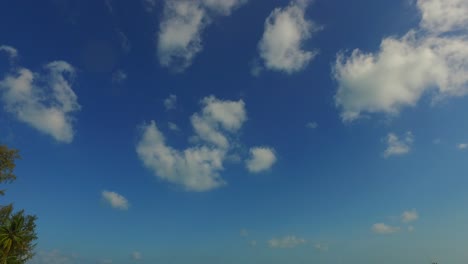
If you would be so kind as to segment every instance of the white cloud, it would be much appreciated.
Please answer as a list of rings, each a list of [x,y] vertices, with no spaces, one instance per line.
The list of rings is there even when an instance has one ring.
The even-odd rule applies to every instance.
[[[127,199],[123,196],[115,192],[108,191],[104,190],[101,194],[104,201],[108,203],[112,207],[116,209],[124,210],[128,210],[128,209],[130,205]]]
[[[122,84],[127,78],[128,77],[126,73],[122,70],[116,70],[112,75],[112,83],[117,84]]]
[[[463,150],[468,149],[468,144],[466,143],[461,143],[457,145],[457,147],[459,150]]]
[[[157,127],[153,120],[151,123],[142,127],[143,134],[137,146],[137,152],[139,157],[143,162],[145,166],[153,171],[157,177],[169,182],[183,186],[186,190],[193,191],[207,191],[225,185],[225,181],[220,177],[219,172],[223,170],[222,163],[226,154],[224,150],[205,146],[189,148],[179,151],[171,147],[166,145],[164,137]]]
[[[198,138],[208,143],[213,144],[220,148],[225,149],[229,148],[229,142],[226,132],[231,133],[237,132],[242,126],[247,119],[247,115],[245,109],[245,104],[243,100],[235,101],[225,101],[219,100],[212,96],[203,99],[201,103],[203,107],[201,113],[192,114],[191,121],[192,125]]]
[[[177,103],[177,96],[173,94],[170,94],[164,101],[164,105],[166,109],[167,110],[171,110],[176,109]]]
[[[77,97],[72,88],[72,82],[75,72],[73,66],[63,61],[55,61],[45,65],[44,68],[47,73],[34,73],[28,69],[24,68],[15,69],[13,73],[7,74],[5,78],[0,81],[0,90],[4,107],[6,111],[12,114],[19,120],[29,125],[43,133],[51,136],[56,140],[60,142],[68,143],[72,142],[74,135],[73,124],[74,118],[73,114],[79,111],[81,107],[77,101]]]
[[[307,128],[314,129],[318,128],[318,123],[314,122],[308,122],[306,125]]]
[[[17,57],[18,55],[18,54],[17,50],[13,47],[6,45],[1,45],[0,48],[0,52],[4,52],[8,55],[10,59],[13,59]]]
[[[142,260],[142,254],[139,252],[136,251],[132,253],[132,259],[138,261],[138,260]]]
[[[294,248],[301,245],[306,243],[306,240],[302,238],[299,238],[295,236],[286,236],[282,238],[274,238],[268,241],[268,243],[271,248]]]
[[[285,72],[289,74],[303,70],[318,52],[310,51],[303,50],[304,43],[311,37],[313,32],[318,31],[320,28],[311,21],[305,19],[305,10],[309,1],[293,1],[285,8],[275,8],[265,21],[265,27],[263,35],[258,45],[259,52],[265,68],[272,70]],[[258,64],[255,72],[258,72]]]
[[[213,17],[220,15],[228,16],[236,8],[245,2],[245,0],[166,0],[163,17],[158,34],[158,55],[160,64],[165,67],[171,68],[176,71],[182,71],[191,65],[194,58],[202,49],[202,42],[201,35],[203,31],[208,25],[212,23]]]
[[[190,119],[195,134],[188,139],[194,146],[179,150],[167,145],[164,136],[154,121],[142,126],[142,133],[136,148],[137,153],[144,165],[154,173],[156,177],[171,183],[182,186],[185,190],[202,192],[211,190],[225,185],[226,183],[220,174],[224,170],[223,162],[234,162],[240,159],[236,151],[240,144],[235,137],[247,119],[245,104],[242,100],[236,101],[222,100],[209,96],[201,100],[201,111],[193,114]],[[259,157],[255,159],[253,168],[257,170],[265,169],[273,164],[272,158],[260,151]]]
[[[246,166],[249,171],[249,172],[256,173],[270,169],[276,161],[277,159],[274,150],[270,148],[266,147],[255,147],[250,149],[250,157],[246,162]]]
[[[433,33],[441,33],[456,30],[462,30],[468,28],[468,2],[465,0],[418,0],[417,5],[421,12],[422,17],[421,22],[421,27]]]
[[[407,223],[409,223],[418,220],[419,216],[418,212],[416,210],[412,210],[410,211],[406,211],[402,213],[401,218],[402,222]]]
[[[414,140],[414,138],[411,132],[407,132],[402,140],[397,135],[393,133],[389,133],[386,140],[387,140],[387,148],[383,154],[385,158],[387,158],[391,156],[402,155],[406,154],[411,150],[411,146]]]
[[[446,97],[455,96],[464,96],[468,91],[468,37],[466,33],[466,27],[460,27],[466,24],[466,1],[450,0],[418,0],[418,6],[423,14],[420,28],[410,31],[401,38],[388,37],[382,40],[379,51],[375,53],[366,53],[356,49],[350,56],[346,56],[342,53],[338,54],[334,70],[334,76],[338,83],[338,90],[335,96],[336,106],[342,109],[341,116],[344,121],[352,121],[360,117],[364,114],[381,113],[397,115],[403,107],[415,106],[423,95],[430,92],[434,102]],[[462,31],[452,32],[459,27],[464,28]],[[450,13],[454,16],[445,16]]]
[[[377,223],[372,226],[372,231],[377,234],[382,234],[382,235],[395,233],[399,231],[400,229],[400,227],[395,227],[387,225],[383,223]]]

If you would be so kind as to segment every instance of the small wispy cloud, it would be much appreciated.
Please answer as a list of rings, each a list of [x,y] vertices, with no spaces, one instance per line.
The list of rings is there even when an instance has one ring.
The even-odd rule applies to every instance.
[[[468,143],[461,143],[457,145],[457,148],[460,150],[464,150],[468,149]]]
[[[164,101],[164,105],[166,109],[167,110],[171,110],[176,109],[177,101],[177,96],[173,94],[170,94]]]
[[[272,248],[294,248],[304,244],[307,242],[305,239],[294,236],[284,236],[286,237],[278,238],[274,238],[268,241],[269,246]]]
[[[415,221],[419,219],[419,215],[417,211],[413,209],[414,210],[408,211],[404,211],[401,216],[401,218],[402,222],[407,223],[409,223]]]
[[[400,229],[400,227],[396,227],[388,225],[384,223],[376,223],[371,228],[374,233],[384,235],[395,233],[399,231]]]
[[[408,131],[404,136],[403,138],[399,138],[396,134],[392,133],[389,133],[386,139],[387,144],[387,148],[383,154],[385,158],[387,158],[391,156],[397,156],[406,154],[410,152],[414,139],[412,132]]]
[[[104,201],[110,205],[113,208],[121,210],[128,210],[128,209],[130,205],[127,199],[123,196],[115,192],[103,190],[101,194]]]

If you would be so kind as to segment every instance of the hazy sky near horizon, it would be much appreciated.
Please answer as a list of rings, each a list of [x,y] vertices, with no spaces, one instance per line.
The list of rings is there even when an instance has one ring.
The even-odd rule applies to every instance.
[[[389,264],[442,263],[463,264],[468,261],[467,195],[468,173],[468,0],[311,0],[133,0],[17,0],[0,2],[0,143],[20,150],[22,159],[17,162],[17,179],[2,200],[39,217],[37,254],[30,264],[118,263],[224,264],[301,264],[310,263]]]

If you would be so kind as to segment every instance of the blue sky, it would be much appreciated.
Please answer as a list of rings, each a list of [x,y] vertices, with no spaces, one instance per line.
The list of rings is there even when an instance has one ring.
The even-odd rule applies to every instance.
[[[0,2],[0,142],[20,150],[22,157],[16,169],[18,180],[10,186],[4,200],[39,217],[37,254],[31,264],[54,263],[266,263],[270,264],[335,263],[466,263],[468,237],[466,203],[468,140],[468,33],[468,1],[460,0],[373,1],[318,0],[266,1],[242,0],[101,0],[95,1],[61,0],[34,1],[23,0]]]

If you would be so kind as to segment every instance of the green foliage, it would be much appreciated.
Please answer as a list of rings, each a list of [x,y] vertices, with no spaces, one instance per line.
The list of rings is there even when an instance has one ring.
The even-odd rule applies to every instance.
[[[8,147],[4,145],[0,145],[0,183],[9,183],[16,179],[16,177],[14,173],[13,172],[15,168],[16,164],[15,165],[15,160],[20,158],[18,150],[13,149],[9,149]],[[0,195],[4,195],[4,190],[0,190]]]
[[[0,264],[23,264],[32,258],[34,254],[33,251],[35,246],[34,242],[37,238],[36,231],[35,233],[36,226],[35,222],[38,217],[31,215],[25,215],[24,210],[14,213],[12,204],[5,206],[0,206]],[[15,167],[15,160],[19,158],[18,150],[10,149],[6,146],[0,145],[0,183],[9,183],[17,178],[13,172]],[[0,194],[3,195],[5,191],[1,191]]]

